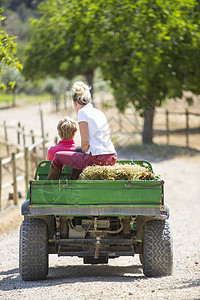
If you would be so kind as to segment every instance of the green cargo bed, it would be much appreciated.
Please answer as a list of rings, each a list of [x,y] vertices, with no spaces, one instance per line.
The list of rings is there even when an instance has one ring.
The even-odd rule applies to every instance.
[[[152,180],[140,181],[120,180],[115,181],[105,180],[77,180],[61,179],[67,177],[70,173],[69,169],[65,170],[60,180],[44,180],[45,174],[49,168],[50,162],[47,163],[47,167],[44,162],[40,164],[42,167],[37,170],[35,178],[39,178],[39,180],[30,180],[30,206],[31,214],[37,214],[88,215],[131,215],[135,214],[159,216],[163,205],[163,186],[164,182],[161,180]],[[139,161],[133,162],[127,161],[123,161],[119,163],[136,163],[147,166],[152,170],[150,163],[145,161]]]
[[[98,181],[79,181],[61,180],[51,181],[44,180],[40,181],[32,181],[30,186],[31,188],[31,206],[62,206],[71,205],[75,206],[106,205],[119,205],[124,206],[128,205],[141,206],[158,206],[162,204],[162,191],[163,181],[127,181],[123,180],[115,181],[100,180]]]

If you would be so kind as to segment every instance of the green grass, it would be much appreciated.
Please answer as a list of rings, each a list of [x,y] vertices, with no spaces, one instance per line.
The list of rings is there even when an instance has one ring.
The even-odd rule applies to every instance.
[[[10,94],[0,93],[0,103],[3,103],[1,102],[6,103],[11,103],[12,101],[12,95]]]
[[[48,101],[52,100],[52,96],[49,94],[38,95],[34,95],[18,94],[20,95],[16,95],[15,99],[15,103],[17,107],[18,106],[26,104],[39,103]],[[1,106],[8,105],[12,105],[12,102],[13,98],[12,94],[0,93],[0,104]]]

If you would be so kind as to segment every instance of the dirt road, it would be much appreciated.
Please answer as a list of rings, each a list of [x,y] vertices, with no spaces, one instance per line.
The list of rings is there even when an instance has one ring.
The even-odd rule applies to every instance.
[[[182,299],[200,299],[200,207],[199,203],[200,199],[200,186],[199,182],[200,174],[200,163],[179,159],[162,161],[153,163],[154,169],[157,174],[162,174],[165,181],[165,189],[166,201],[170,205],[171,215],[169,220],[173,231],[174,249],[174,268],[172,276],[161,278],[148,278],[142,275],[142,268],[140,263],[138,257],[119,258],[114,260],[110,260],[109,265],[99,265],[95,266],[82,264],[82,259],[78,258],[69,258],[63,257],[59,258],[55,255],[50,255],[50,266],[48,278],[44,281],[34,282],[23,282],[19,274],[18,267],[18,229],[8,234],[4,234],[0,235],[0,242],[1,246],[0,255],[0,299],[7,299],[82,299]],[[121,158],[129,158],[131,154],[121,152]]]
[[[77,119],[77,113],[73,110],[61,111],[56,113],[52,113],[52,105],[49,101],[40,105],[32,104],[24,106],[20,106],[8,109],[0,109],[0,124],[3,125],[3,122],[6,121],[6,124],[10,126],[16,127],[19,121],[21,123],[21,127],[24,127],[26,134],[30,133],[30,130],[34,130],[34,134],[41,136],[41,121],[40,110],[42,110],[43,115],[44,129],[45,133],[48,133],[49,139],[53,140],[57,135],[57,125],[61,118],[67,114],[71,116],[72,118]],[[16,130],[8,128],[8,133],[7,133],[9,141],[17,142],[17,137]],[[0,129],[0,135],[4,136],[4,129],[2,126]],[[76,139],[79,139],[79,135],[76,133]]]

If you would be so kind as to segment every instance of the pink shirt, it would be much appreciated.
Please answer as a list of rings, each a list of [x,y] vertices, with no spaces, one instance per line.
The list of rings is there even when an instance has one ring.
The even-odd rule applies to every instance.
[[[55,153],[59,151],[70,151],[74,152],[77,146],[79,146],[79,144],[76,144],[74,140],[68,139],[63,139],[65,140],[60,140],[58,144],[58,145],[50,147],[47,154],[47,160],[53,160]]]

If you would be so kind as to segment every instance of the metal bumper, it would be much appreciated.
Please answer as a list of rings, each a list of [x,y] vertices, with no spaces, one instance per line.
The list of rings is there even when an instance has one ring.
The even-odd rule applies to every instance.
[[[76,216],[128,216],[132,216],[139,215],[155,217],[161,219],[168,219],[169,215],[169,210],[167,205],[166,205],[162,207],[126,207],[119,207],[115,206],[107,207],[72,207],[66,206],[68,207],[31,207],[29,211],[28,215],[34,216],[41,215],[60,215],[60,216],[64,215],[71,216],[69,215]]]

